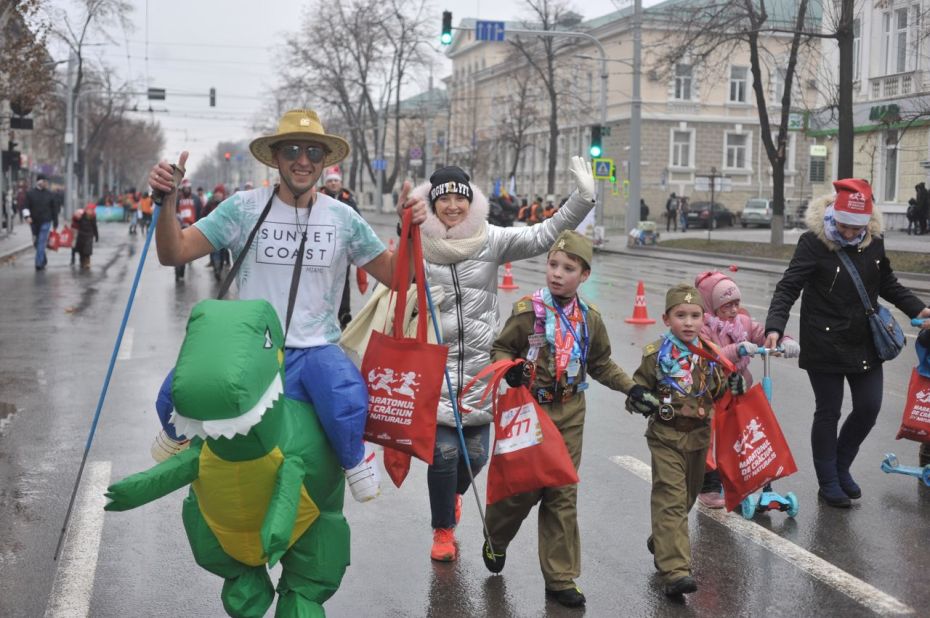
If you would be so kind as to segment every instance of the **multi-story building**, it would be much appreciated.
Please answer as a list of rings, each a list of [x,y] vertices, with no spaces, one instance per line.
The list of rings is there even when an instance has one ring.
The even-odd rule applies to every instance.
[[[687,58],[671,67],[661,64],[660,51],[676,36],[674,19],[670,18],[668,2],[644,9],[641,33],[643,44],[642,99],[641,190],[655,220],[661,216],[668,193],[688,196],[692,202],[711,199],[709,193],[695,189],[699,177],[711,173],[712,167],[729,178],[733,189],[715,198],[736,213],[750,197],[771,197],[771,168],[760,139],[760,124],[752,86],[748,47],[739,47],[704,64],[690,63]],[[449,159],[471,171],[475,180],[489,189],[499,178],[506,182],[513,171],[519,195],[545,195],[549,139],[548,100],[539,81],[525,64],[514,57],[509,43],[476,41],[471,18],[462,21],[447,52],[453,63],[453,72],[446,80],[450,101]],[[567,26],[563,29],[586,32],[601,41],[607,55],[607,136],[603,137],[604,156],[616,160],[617,180],[605,193],[605,220],[616,225],[625,213],[632,84],[633,29],[632,8]],[[599,54],[592,42],[578,38],[573,45],[562,48],[557,58],[557,80],[560,92],[556,197],[567,195],[571,188],[567,162],[577,153],[587,157],[591,126],[598,123],[601,81]],[[808,140],[799,122],[788,141],[785,192],[790,207],[810,197]],[[786,34],[763,35],[761,45],[769,49],[762,72],[770,115],[777,122],[786,66]],[[793,96],[799,110],[812,105],[816,97],[811,58],[805,55],[799,63]],[[525,147],[517,154],[512,137],[520,120],[529,118]],[[528,109],[518,110],[521,99],[532,102]],[[523,28],[527,25],[507,23],[506,27]]]
[[[906,227],[905,212],[908,200],[915,195],[915,184],[930,181],[930,45],[924,20],[930,4],[926,1],[881,0],[876,2],[857,3],[853,27],[853,72],[854,176],[870,180],[876,202],[885,215],[886,225],[891,228]],[[831,191],[830,183],[837,177],[835,95],[830,94],[837,92],[839,57],[837,41],[824,38],[822,46],[824,82],[827,86],[818,103],[824,108],[817,116],[811,135],[817,139],[821,156],[810,172],[816,188],[823,192]],[[824,28],[836,23],[837,6],[825,2]]]

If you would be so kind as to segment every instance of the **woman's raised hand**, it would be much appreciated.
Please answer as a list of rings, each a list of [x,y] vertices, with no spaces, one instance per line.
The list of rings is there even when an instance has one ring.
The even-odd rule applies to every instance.
[[[594,201],[594,196],[595,184],[590,164],[585,161],[581,156],[573,156],[571,161],[569,170],[575,182],[576,189],[581,197],[589,201]]]

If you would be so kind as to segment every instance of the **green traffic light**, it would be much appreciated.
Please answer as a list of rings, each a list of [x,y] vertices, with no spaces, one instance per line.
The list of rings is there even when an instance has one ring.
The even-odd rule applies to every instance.
[[[590,148],[590,155],[593,157],[600,157],[602,153],[601,147],[597,145],[592,145]]]
[[[452,39],[452,37],[451,33],[443,33],[441,36],[441,42],[443,45],[447,45],[451,43]]]

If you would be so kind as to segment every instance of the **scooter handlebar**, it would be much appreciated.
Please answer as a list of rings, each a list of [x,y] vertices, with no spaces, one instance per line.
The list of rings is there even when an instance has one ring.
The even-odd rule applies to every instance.
[[[922,327],[926,320],[930,319],[930,318],[913,318],[910,322],[912,326],[917,327]]]
[[[785,352],[782,346],[778,346],[773,348],[758,347],[756,353],[762,356],[778,354]],[[743,347],[739,347],[738,352],[740,356],[751,356],[751,354],[748,354]]]

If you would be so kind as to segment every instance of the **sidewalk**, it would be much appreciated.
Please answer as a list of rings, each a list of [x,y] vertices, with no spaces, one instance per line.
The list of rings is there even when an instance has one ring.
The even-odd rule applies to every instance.
[[[14,227],[11,233],[7,233],[6,229],[0,229],[0,262],[1,262],[14,255],[24,251],[33,249],[31,227],[25,223],[19,223],[18,219],[14,222]]]

